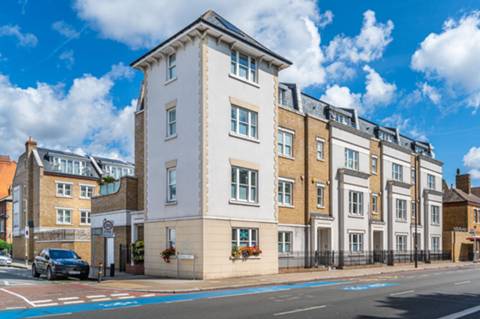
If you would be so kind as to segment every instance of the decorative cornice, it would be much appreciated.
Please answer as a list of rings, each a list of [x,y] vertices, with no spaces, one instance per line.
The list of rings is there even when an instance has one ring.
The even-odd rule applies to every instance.
[[[369,173],[362,172],[345,168],[340,168],[338,171],[339,174],[344,175],[348,175],[360,178],[367,179],[371,176]]]
[[[410,155],[413,153],[412,151],[408,149],[397,144],[393,143],[383,140],[381,140],[380,143],[382,147],[385,146],[389,147],[407,154]]]
[[[419,159],[427,161],[440,166],[443,166],[444,163],[443,162],[433,158],[420,154],[419,156],[418,154],[419,158]]]
[[[313,219],[322,220],[326,220],[331,221],[335,220],[334,217],[320,213],[310,213],[310,217]]]
[[[443,196],[443,192],[435,190],[427,189],[425,189],[424,192],[425,195],[432,195]]]
[[[404,182],[393,180],[388,180],[387,183],[390,187],[390,185],[393,186],[401,187],[409,189],[412,187],[412,184],[411,184]]]

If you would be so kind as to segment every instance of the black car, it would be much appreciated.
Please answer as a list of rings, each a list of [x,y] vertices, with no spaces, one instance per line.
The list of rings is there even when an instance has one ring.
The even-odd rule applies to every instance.
[[[89,266],[87,262],[83,260],[72,250],[52,248],[42,250],[39,256],[35,257],[32,267],[32,277],[38,277],[42,274],[46,275],[48,280],[53,280],[59,276],[66,277],[70,276],[74,277],[78,277],[81,279],[87,279],[89,274]]]

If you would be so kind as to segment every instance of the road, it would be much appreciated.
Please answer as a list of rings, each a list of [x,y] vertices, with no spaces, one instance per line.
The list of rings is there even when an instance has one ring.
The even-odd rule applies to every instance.
[[[354,318],[358,319],[371,318],[440,318],[444,319],[467,318],[480,318],[480,272],[478,267],[473,266],[460,269],[451,269],[410,272],[347,279],[343,280],[248,288],[206,292],[146,297],[129,295],[129,299],[89,302],[79,304],[38,307],[21,310],[0,311],[0,318],[4,319],[38,316],[61,318],[83,318],[87,319],[114,318],[198,318],[206,319],[239,318]],[[86,286],[94,288],[94,284]],[[54,284],[48,286],[69,284]]]

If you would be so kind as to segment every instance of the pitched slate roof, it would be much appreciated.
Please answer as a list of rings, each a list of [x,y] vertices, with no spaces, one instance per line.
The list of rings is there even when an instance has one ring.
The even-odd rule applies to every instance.
[[[480,197],[472,193],[468,194],[461,190],[456,188],[450,188],[444,192],[443,198],[443,202],[446,203],[464,202],[466,201],[478,204],[480,205]]]
[[[472,193],[477,196],[480,197],[480,187],[472,187],[471,190]]]
[[[43,164],[45,171],[54,173],[58,173],[58,170],[54,168],[52,163],[49,158],[56,155],[58,156],[62,156],[70,158],[74,160],[78,160],[86,162],[87,168],[87,173],[86,177],[97,178],[101,178],[97,171],[94,167],[89,157],[80,155],[74,153],[55,150],[43,148],[37,148],[38,153]]]
[[[227,34],[249,45],[282,61],[287,64],[291,65],[292,62],[269,49],[265,46],[244,32],[236,26],[212,10],[208,10],[193,22],[158,45],[141,56],[130,64],[130,66],[134,66],[138,62],[178,36],[198,23],[203,23]]]

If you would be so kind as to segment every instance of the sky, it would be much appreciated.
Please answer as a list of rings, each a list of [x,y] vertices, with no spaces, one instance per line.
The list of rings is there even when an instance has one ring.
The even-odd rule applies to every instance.
[[[364,117],[386,126],[398,127],[401,134],[420,140],[428,141],[434,146],[436,158],[444,162],[444,176],[449,184],[453,183],[456,169],[471,173],[475,184],[480,185],[480,41],[480,3],[476,0],[435,1],[333,0],[263,0],[200,1],[132,0],[79,0],[53,1],[6,0],[0,3],[0,153],[16,158],[23,152],[26,139],[31,135],[41,146],[131,160],[133,156],[133,117],[142,79],[142,73],[129,67],[130,62],[210,9],[215,11],[274,51],[293,61],[293,65],[280,73],[280,80],[297,83],[307,93],[338,106],[354,108]]]

